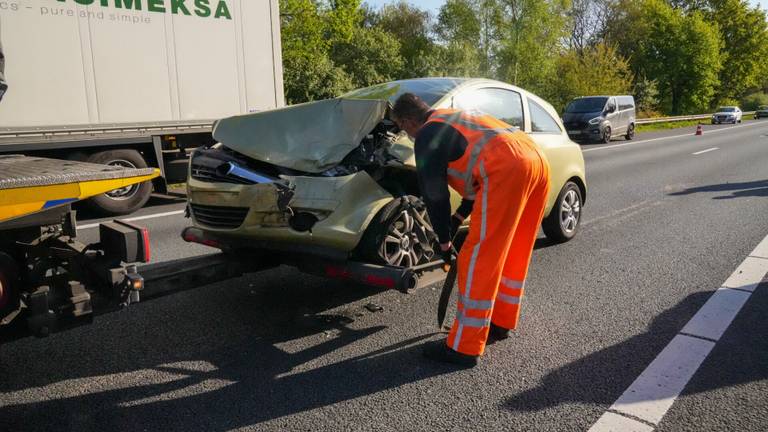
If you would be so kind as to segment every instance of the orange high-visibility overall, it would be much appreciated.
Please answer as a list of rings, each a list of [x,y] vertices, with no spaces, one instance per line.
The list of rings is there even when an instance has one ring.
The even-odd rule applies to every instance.
[[[427,121],[448,123],[465,137],[468,145],[462,157],[448,164],[448,181],[451,187],[467,198],[475,201],[471,215],[470,229],[458,258],[458,274],[459,296],[456,318],[447,340],[448,346],[454,350],[468,355],[481,355],[484,350],[491,322],[502,328],[513,329],[517,327],[525,281],[534,245],[545,208],[550,186],[549,165],[544,155],[525,133],[491,116],[475,111],[446,110],[435,110]]]

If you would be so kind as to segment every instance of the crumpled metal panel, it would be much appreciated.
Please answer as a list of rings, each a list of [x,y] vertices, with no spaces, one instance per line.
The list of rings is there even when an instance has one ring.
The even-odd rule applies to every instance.
[[[227,147],[252,158],[279,166],[309,173],[320,173],[338,164],[347,154],[360,145],[361,141],[384,119],[388,105],[388,101],[339,98],[307,103],[270,111],[230,117],[221,120],[214,126],[213,137]]]

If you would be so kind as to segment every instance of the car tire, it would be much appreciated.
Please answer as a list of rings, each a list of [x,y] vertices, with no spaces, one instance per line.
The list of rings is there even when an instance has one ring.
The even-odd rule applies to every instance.
[[[543,230],[548,239],[557,243],[562,243],[571,240],[577,233],[580,225],[583,197],[580,189],[577,184],[572,181],[568,181],[561,190],[553,207],[548,216],[544,218],[542,225]]]
[[[148,181],[140,184],[134,185],[94,197],[86,201],[85,205],[98,213],[110,216],[125,215],[133,212],[144,206],[149,199],[152,192],[152,183]],[[88,157],[87,162],[133,168],[147,168],[148,164],[138,151],[130,149],[118,149],[94,153]]]
[[[610,143],[612,135],[612,130],[610,126],[606,126],[601,137],[600,143]]]
[[[20,301],[18,269],[12,257],[4,253],[0,252],[0,320],[4,319],[9,314],[19,309]]]
[[[429,223],[426,207],[422,200],[413,196],[406,196],[393,200],[380,210],[368,226],[356,250],[356,255],[366,262],[403,267],[409,267],[433,261],[437,248],[437,240],[435,235],[429,231],[410,214],[408,206],[413,206],[412,211],[417,211],[425,222]],[[412,225],[408,227],[408,219]]]
[[[634,124],[630,124],[628,127],[625,137],[626,140],[633,140],[635,133],[635,126]]]

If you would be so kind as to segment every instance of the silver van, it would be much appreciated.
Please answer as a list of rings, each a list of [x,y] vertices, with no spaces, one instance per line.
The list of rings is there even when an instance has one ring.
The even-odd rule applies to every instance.
[[[633,96],[623,95],[621,96],[589,96],[576,98],[567,105],[563,115],[563,123],[570,138],[575,141],[598,142],[607,143],[613,138],[622,136],[628,140],[633,139],[635,132],[636,109]]]

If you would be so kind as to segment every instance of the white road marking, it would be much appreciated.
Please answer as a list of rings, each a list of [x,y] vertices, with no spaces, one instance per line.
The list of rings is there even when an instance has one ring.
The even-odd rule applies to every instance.
[[[647,143],[652,142],[672,139],[686,137],[694,136],[692,133],[662,137],[639,141],[628,142],[620,144],[606,146],[602,147],[583,149],[581,153],[587,152],[603,150],[622,147]],[[731,129],[747,127],[758,125],[766,125],[766,123],[756,122],[754,123],[744,124],[737,126],[733,126],[706,131],[704,135],[723,132]]]
[[[672,405],[690,379],[715,345],[713,342],[678,334],[662,351],[611,407],[612,411],[631,415],[648,422],[657,425]]]
[[[119,219],[130,222],[143,220],[164,217],[177,215],[185,213],[185,210],[177,210],[179,211],[174,211],[154,214],[148,215],[129,218],[117,218]],[[76,228],[80,230],[85,229],[95,228],[99,226],[101,222],[97,223],[82,225],[78,225]]]
[[[750,297],[751,293],[727,288],[720,288],[711,296],[705,304],[689,322],[684,327],[680,332],[692,336],[696,336],[712,340],[719,340],[733,320],[739,311]]]
[[[651,432],[655,429],[651,426],[633,419],[609,412],[606,412],[600,419],[590,430],[590,432],[610,432],[614,431],[631,432]]]
[[[691,153],[694,155],[699,155],[710,152],[715,151],[720,149],[718,147],[714,147],[709,149],[708,149],[697,152]]]
[[[721,288],[716,291],[705,304],[618,399],[598,420],[589,431],[594,432],[638,430],[648,431],[654,429],[641,429],[639,425],[658,425],[697,370],[768,272],[768,237],[767,235],[726,281]],[[628,416],[626,421],[617,418],[624,414]]]

